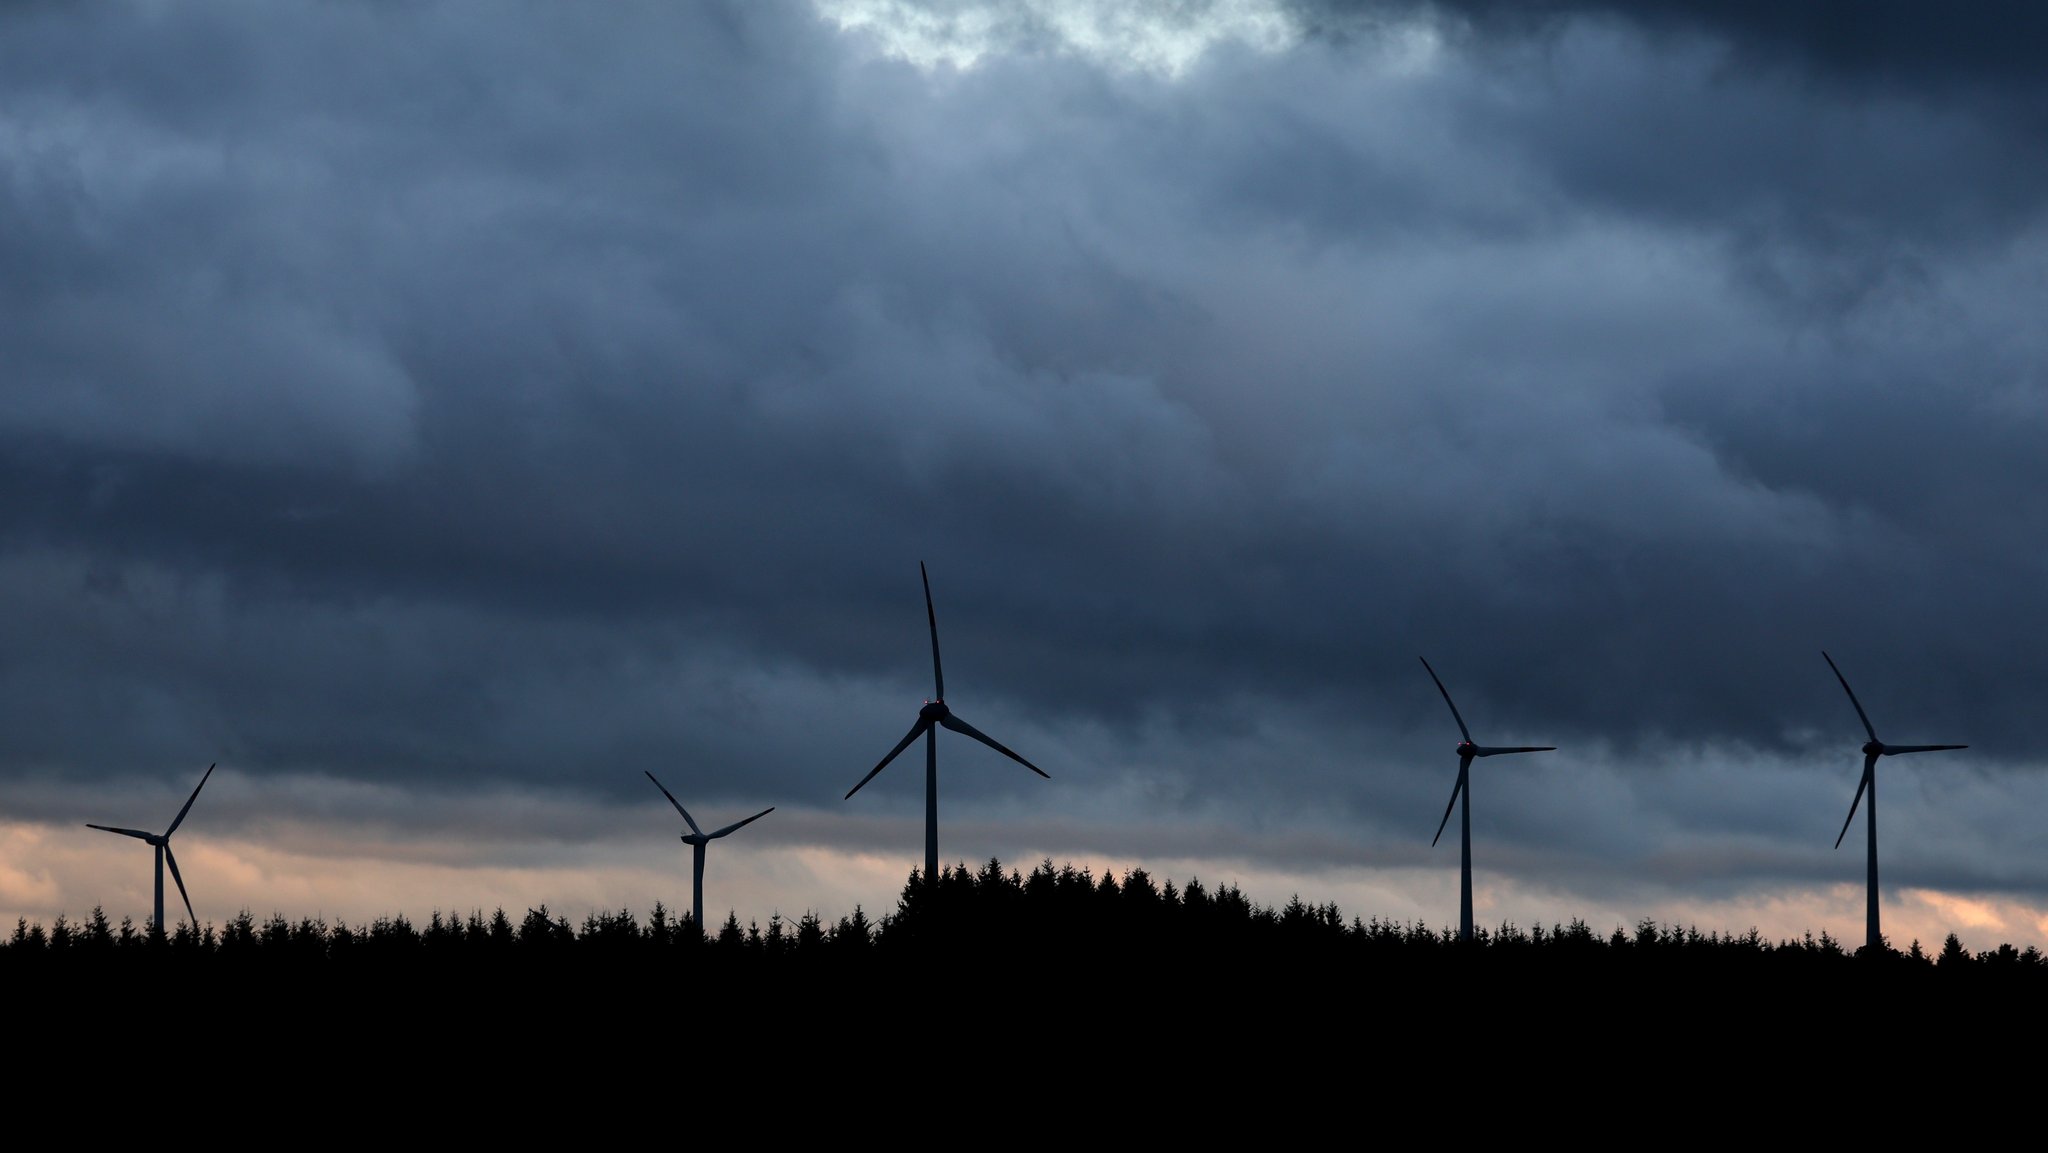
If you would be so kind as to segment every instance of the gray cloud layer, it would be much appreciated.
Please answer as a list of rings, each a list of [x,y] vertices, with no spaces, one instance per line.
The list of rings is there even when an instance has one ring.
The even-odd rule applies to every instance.
[[[1861,735],[1818,650],[1836,655],[1888,740],[1969,741],[1968,779],[2033,772],[2042,740],[2044,519],[2042,76],[2016,56],[2025,6],[1910,28],[1903,7],[1791,18],[1781,6],[1397,4],[1291,6],[1316,37],[1278,54],[1226,47],[1170,79],[1041,49],[994,54],[972,71],[920,72],[793,5],[222,5],[9,7],[0,24],[0,620],[0,778],[84,779],[220,759],[252,774],[311,772],[391,782],[517,781],[645,800],[639,770],[688,771],[709,796],[832,804],[904,730],[929,682],[916,562],[930,562],[955,708],[1054,772],[1060,793],[958,741],[943,746],[950,795],[1086,798],[1091,781],[1143,778],[1170,809],[1222,794],[1410,833],[1442,809],[1450,722],[1414,657],[1429,654],[1481,737],[1586,749],[1488,808],[1506,839],[1611,860],[1658,851],[1621,826],[1807,843],[1829,816],[1787,818],[1788,793],[1841,817]],[[1703,806],[1678,763],[1758,798]],[[1443,37],[1420,65],[1392,45],[1418,26]],[[1828,771],[1749,779],[1752,756]],[[1813,867],[1748,859],[1716,869],[1807,875]]]

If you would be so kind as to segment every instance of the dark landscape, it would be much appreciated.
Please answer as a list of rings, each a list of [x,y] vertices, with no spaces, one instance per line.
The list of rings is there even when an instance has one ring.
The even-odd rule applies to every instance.
[[[224,1079],[252,1095],[268,1130],[355,1098],[450,1102],[407,1121],[410,1132],[468,1140],[580,1140],[595,1110],[638,1132],[666,1105],[765,1113],[801,1130],[872,1116],[877,1126],[927,1084],[948,1117],[1000,1116],[1006,1138],[1322,1142],[1356,1109],[1401,1123],[1514,1124],[1582,1100],[1603,1125],[1649,1125],[1679,1109],[1806,1127],[1823,1123],[1813,1092],[1870,1052],[1913,1066],[1917,1109],[1940,1109],[1975,1089],[1978,1068],[2024,1068],[2048,1019],[2048,966],[2036,948],[1968,950],[1953,933],[1936,948],[1851,950],[1826,933],[1788,941],[1687,926],[1498,925],[1461,942],[1456,927],[1390,923],[1295,899],[1276,909],[1249,902],[1236,888],[1040,864],[1026,874],[991,859],[979,870],[953,866],[932,889],[913,871],[893,911],[740,924],[733,914],[707,939],[668,909],[587,913],[580,922],[546,908],[384,917],[362,926],[246,913],[196,932],[184,922],[160,945],[131,920],[111,926],[103,913],[16,928],[0,947],[0,977],[16,1038],[41,1038],[47,1057],[18,1083],[66,1099],[112,1037],[168,1015],[184,1023],[159,1038],[192,1072],[162,1091],[196,1093]],[[1467,1088],[1484,1087],[1491,1105],[1465,1117]],[[1052,1086],[1092,1086],[1099,1096],[1056,1100]],[[1851,1116],[1837,1130],[1876,1134],[1877,1121]],[[1906,1132],[1934,1124],[1910,1108]]]

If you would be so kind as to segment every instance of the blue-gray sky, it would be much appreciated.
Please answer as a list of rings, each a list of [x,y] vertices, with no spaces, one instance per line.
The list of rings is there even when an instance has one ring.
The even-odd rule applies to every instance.
[[[1456,844],[1428,845],[1455,777],[1455,728],[1416,656],[1436,665],[1481,741],[1560,748],[1474,767],[1474,836],[1482,921],[1671,921],[1861,938],[1862,818],[1838,852],[1864,734],[1820,653],[1834,654],[1886,740],[1972,746],[1878,766],[1891,931],[2048,945],[2048,852],[2040,841],[2048,535],[2048,214],[2048,79],[2028,52],[2048,21],[2033,5],[1224,2],[516,4],[336,2],[12,5],[0,12],[0,894],[0,915],[146,911],[147,854],[81,824],[165,824],[209,761],[223,766],[178,841],[200,915],[675,903],[687,896],[687,855],[647,769],[710,823],[778,810],[712,850],[707,900],[752,917],[884,907],[921,854],[922,766],[911,756],[844,801],[931,688],[918,562],[930,565],[954,710],[1051,772],[1049,783],[960,738],[940,743],[942,856],[1143,866],[1398,919],[1455,920]]]

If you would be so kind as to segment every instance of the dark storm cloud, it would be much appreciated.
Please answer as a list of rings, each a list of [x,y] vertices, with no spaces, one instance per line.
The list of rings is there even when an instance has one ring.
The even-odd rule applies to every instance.
[[[1794,695],[1803,675],[1770,655],[1767,638],[1783,638],[1788,660],[1816,641],[1907,632],[1948,679],[1927,707],[1951,725],[1990,713],[2009,738],[2035,737],[2027,701],[2040,677],[2031,657],[2012,653],[2002,620],[2034,617],[2039,552],[2024,545],[2038,524],[2036,494],[2040,342],[2012,310],[2010,291],[2032,299],[2023,269],[2038,249],[2048,171],[2034,147],[2047,86],[2013,49],[2040,13],[2008,5],[1950,22],[1942,11],[1895,6],[1297,4],[1325,29],[1371,34],[1402,18],[1433,17],[1474,72],[1441,84],[1448,128],[1508,158],[1522,216],[1497,216],[1522,233],[1608,217],[1706,236],[1759,311],[1752,324],[1703,314],[1704,329],[1738,344],[1775,327],[1784,343],[1645,362],[1637,396],[1677,457],[1624,471],[1637,485],[1687,459],[1705,465],[1677,496],[1748,495],[1793,517],[1722,521],[1663,506],[1689,539],[1608,524],[1616,494],[1588,492],[1580,523],[1508,536],[1503,545],[1537,548],[1521,580],[1555,584],[1541,619],[1557,631],[1539,639],[1591,679],[1616,686],[1648,730],[1735,734],[1767,742],[1816,701]],[[1570,437],[1575,455],[1601,452],[1590,422]],[[1578,463],[1549,477],[1559,494]]]
[[[1710,220],[1767,245],[1793,239],[1835,251],[1876,249],[1867,262],[1910,260],[1914,252],[1899,239],[1956,239],[2036,221],[2048,182],[2048,161],[2027,144],[2048,127],[2048,83],[2030,50],[2048,31],[2048,13],[2017,0],[1951,10],[1906,2],[1767,3],[1438,0],[1388,3],[1296,0],[1287,5],[1308,27],[1343,39],[1405,20],[1427,20],[1458,45],[1507,70],[1505,83],[1476,84],[1465,97],[1484,106],[1474,123],[1501,147],[1525,151],[1578,197],[1603,196],[1637,211]]]
[[[1284,0],[1310,31],[1344,34],[1426,14],[1443,16],[1484,36],[1523,40],[1579,19],[1629,24],[1653,33],[1709,36],[1726,42],[1745,59],[1788,67],[1829,79],[1887,86],[1988,91],[2005,98],[2046,87],[2032,48],[2048,30],[2048,14],[2024,0],[1998,0],[1946,10],[1904,0],[1827,0],[1791,6],[1762,0],[1316,0]]]
[[[1834,652],[1888,739],[1971,742],[1969,774],[2030,763],[2039,721],[2043,474],[2038,150],[2012,150],[2040,82],[1986,69],[1852,66],[1770,24],[1558,7],[1539,30],[1471,7],[1475,28],[1411,69],[1380,66],[1381,40],[1226,53],[1169,80],[1041,51],[933,75],[876,55],[795,4],[557,7],[342,5],[9,10],[0,41],[0,339],[0,588],[6,591],[3,761],[9,774],[119,773],[217,748],[247,773],[298,771],[388,782],[506,780],[654,802],[642,768],[727,798],[830,807],[904,731],[931,682],[917,561],[929,561],[954,707],[1055,774],[1050,786],[964,740],[940,742],[948,794],[1105,806],[1091,849],[1123,813],[1252,799],[1389,834],[1359,858],[1420,865],[1450,786],[1455,728],[1415,657],[1429,656],[1482,740],[1551,742],[1579,752],[1476,780],[1488,829],[1563,877],[1676,840],[1671,873],[1826,875],[1862,735],[1819,650]],[[919,775],[910,753],[859,804],[911,812]],[[1835,775],[1790,781],[1728,762],[1823,760]],[[1328,858],[1326,828],[1271,852]]]
[[[1516,164],[1522,204],[1575,213],[1615,212],[1716,237],[1747,286],[1814,323],[1828,323],[1867,303],[1925,289],[1954,258],[1971,251],[1996,254],[2039,228],[2048,194],[2048,155],[2034,145],[2048,125],[2048,84],[2022,47],[2041,36],[2039,8],[2018,4],[1985,5],[1958,12],[1912,4],[1451,4],[1297,4],[1305,22],[1350,43],[1354,34],[1404,19],[1425,20],[1480,69],[1443,96],[1457,110],[1452,129]]]
[[[810,662],[872,670],[885,630],[844,598],[878,596],[882,566],[914,631],[913,562],[950,536],[968,556],[1021,525],[1042,536],[1068,532],[1077,510],[1109,541],[1136,515],[1185,533],[1189,518],[1151,505],[1201,496],[1223,483],[1202,465],[1204,430],[1149,382],[1109,368],[1036,368],[980,330],[984,316],[1018,314],[1047,340],[1068,313],[1115,325],[1127,287],[1088,269],[1047,308],[1025,309],[1018,276],[1070,277],[1072,260],[955,250],[975,229],[897,218],[916,186],[878,186],[881,158],[858,124],[842,134],[813,69],[791,54],[818,49],[820,31],[793,9],[656,22],[674,38],[593,43],[572,77],[555,58],[562,28],[539,12],[477,59],[439,7],[249,14],[199,49],[216,84],[172,83],[145,66],[132,89],[77,83],[76,75],[118,79],[156,42],[24,19],[19,58],[99,57],[100,68],[10,71],[48,112],[24,118],[11,236],[50,280],[23,284],[10,338],[19,368],[6,481],[15,491],[9,537],[59,566],[83,555],[102,595],[119,595],[131,563],[210,572],[232,601],[288,615],[307,596],[369,626],[304,649],[281,627],[246,641],[273,650],[260,683],[310,706],[366,693],[396,749],[419,739],[399,718],[437,716],[464,733],[489,714],[474,699],[526,662],[478,643],[494,635],[541,661],[547,617],[597,618],[634,633],[680,617],[708,636],[791,649]],[[445,631],[407,651],[420,666],[393,671],[378,662],[374,628],[419,601]],[[307,370],[323,342],[355,350],[337,375]],[[982,297],[951,316],[944,297],[959,271]],[[447,625],[445,602],[500,616],[496,624]],[[366,733],[357,751],[375,761],[388,746]]]

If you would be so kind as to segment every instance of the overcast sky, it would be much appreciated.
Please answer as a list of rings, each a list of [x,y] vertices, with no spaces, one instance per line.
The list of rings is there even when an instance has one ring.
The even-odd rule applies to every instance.
[[[1559,747],[1473,766],[1473,851],[1481,924],[1660,922],[1862,941],[1863,815],[1835,850],[1861,770],[1862,725],[1820,654],[1833,655],[1885,741],[1971,746],[1878,764],[1887,935],[2048,946],[2047,721],[2048,452],[2048,73],[2038,65],[2048,12],[2033,4],[1468,2],[735,0],[729,3],[145,2],[0,8],[0,917],[149,913],[149,850],[82,825],[166,826],[210,762],[221,765],[174,842],[198,913],[346,917],[545,904],[562,913],[688,903],[689,851],[650,770],[708,827],[777,809],[710,850],[706,899],[719,917],[886,912],[922,853],[923,759],[911,752],[846,801],[933,691],[919,563],[929,565],[952,709],[1048,771],[1049,782],[953,733],[939,741],[942,859],[1127,869],[1339,905],[1346,916],[1456,924],[1457,824],[1430,846],[1456,775],[1456,727],[1417,657],[1429,658],[1482,743]]]

